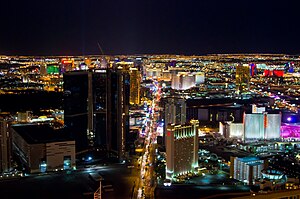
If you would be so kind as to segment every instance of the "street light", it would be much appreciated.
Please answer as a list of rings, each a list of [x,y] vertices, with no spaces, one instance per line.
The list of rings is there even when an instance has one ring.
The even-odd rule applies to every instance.
[[[102,182],[103,178],[102,176],[98,177],[100,178],[99,181],[99,199],[102,199],[102,188],[101,190],[102,186]]]

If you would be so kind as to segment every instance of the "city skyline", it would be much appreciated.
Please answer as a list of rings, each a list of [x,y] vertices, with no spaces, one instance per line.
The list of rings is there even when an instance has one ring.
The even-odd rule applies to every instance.
[[[164,198],[227,198],[240,197],[247,198],[264,196],[267,192],[269,197],[300,197],[299,177],[300,173],[300,102],[300,57],[283,54],[215,54],[207,56],[157,55],[109,56],[0,56],[0,144],[0,180],[1,198],[19,198],[25,196],[31,198],[78,198],[82,199],[111,198],[159,199]]]
[[[247,2],[232,1],[228,2],[208,1],[197,2],[187,1],[183,2],[177,1],[112,1],[91,1],[76,0],[71,3],[66,1],[36,2],[23,2],[18,0],[13,2],[5,1],[2,5],[5,9],[0,14],[3,29],[0,34],[0,54],[11,55],[77,55],[104,54],[174,54],[201,55],[215,53],[276,53],[299,54],[300,48],[296,45],[300,42],[298,37],[300,30],[296,25],[298,20],[296,3],[288,2],[255,1]]]

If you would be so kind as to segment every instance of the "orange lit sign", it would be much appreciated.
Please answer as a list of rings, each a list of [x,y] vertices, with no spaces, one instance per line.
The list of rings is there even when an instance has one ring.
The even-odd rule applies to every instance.
[[[268,119],[266,113],[264,116],[264,128],[267,128],[268,124]]]

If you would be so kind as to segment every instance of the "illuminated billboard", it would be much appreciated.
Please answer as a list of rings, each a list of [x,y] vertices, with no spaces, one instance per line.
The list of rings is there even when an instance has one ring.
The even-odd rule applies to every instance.
[[[53,65],[48,65],[47,68],[47,74],[59,74],[59,66]]]

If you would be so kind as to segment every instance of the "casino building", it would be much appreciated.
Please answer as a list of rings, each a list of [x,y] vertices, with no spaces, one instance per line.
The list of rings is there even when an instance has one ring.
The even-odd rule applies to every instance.
[[[191,120],[189,124],[183,125],[169,124],[167,129],[166,138],[166,178],[171,179],[176,176],[189,173],[194,171],[198,166],[198,132],[199,120]]]

